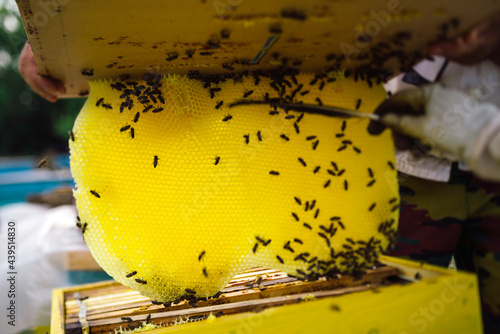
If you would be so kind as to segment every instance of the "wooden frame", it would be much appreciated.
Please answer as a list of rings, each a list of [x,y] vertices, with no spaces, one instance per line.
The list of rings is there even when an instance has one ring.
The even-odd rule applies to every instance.
[[[67,89],[66,97],[86,96],[89,89],[87,79],[117,78],[124,74],[141,77],[147,73],[186,73],[190,70],[199,70],[204,73],[232,73],[225,64],[236,71],[272,69],[282,65],[293,66],[302,71],[318,72],[330,68],[371,70],[377,67],[395,75],[423,57],[428,42],[441,38],[452,38],[483,21],[500,9],[500,0],[459,1],[453,0],[432,1],[378,0],[337,1],[321,0],[308,1],[294,0],[252,1],[235,0],[186,1],[126,0],[116,1],[18,0],[17,2],[39,71],[62,81]],[[381,53],[382,42],[390,49]],[[192,50],[194,55],[189,56],[186,50]]]
[[[359,281],[349,277],[341,277],[329,281],[301,282],[275,270],[253,269],[236,276],[223,291],[221,297],[198,303],[198,308],[191,308],[185,301],[173,306],[152,305],[150,299],[113,281],[78,286],[54,290],[53,295],[51,329],[51,334],[96,333],[113,333],[117,327],[127,328],[129,324],[136,326],[145,321],[149,313],[153,324],[170,324],[191,318],[197,322],[155,329],[147,332],[157,334],[173,331],[215,333],[248,330],[261,333],[282,332],[304,332],[415,333],[425,327],[426,333],[460,332],[481,333],[481,322],[477,280],[475,275],[443,269],[396,258],[382,257],[385,266],[369,271]],[[259,286],[244,286],[245,282],[255,282],[257,275],[265,277]],[[130,317],[132,322],[123,321],[120,317]],[[81,301],[76,298],[90,297]]]

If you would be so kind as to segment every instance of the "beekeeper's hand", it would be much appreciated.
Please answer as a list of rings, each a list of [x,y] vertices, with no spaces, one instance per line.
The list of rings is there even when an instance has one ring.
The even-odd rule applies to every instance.
[[[468,165],[478,176],[488,179],[500,181],[500,110],[493,104],[479,102],[456,90],[446,88],[439,84],[432,84],[421,88],[403,91],[386,100],[377,108],[376,113],[381,116],[381,122],[371,122],[367,130],[372,134],[380,134],[385,128],[384,124],[397,131],[396,146],[401,149],[408,149],[414,141],[407,137],[417,138],[427,147],[443,151],[446,157],[456,160],[465,161]]]
[[[60,81],[47,77],[41,76],[38,71],[30,45],[26,43],[20,55],[18,68],[21,75],[29,86],[42,97],[51,102],[56,102],[60,94],[64,94],[66,90],[64,86]]]
[[[497,12],[489,19],[453,40],[442,41],[433,43],[428,47],[427,52],[432,55],[442,56],[455,62],[465,65],[471,65],[486,60],[491,60],[500,66],[500,12]]]

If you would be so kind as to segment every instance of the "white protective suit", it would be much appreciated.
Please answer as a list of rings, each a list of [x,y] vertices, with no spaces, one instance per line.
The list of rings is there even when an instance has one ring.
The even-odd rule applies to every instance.
[[[403,91],[384,102],[395,109],[406,107],[425,114],[421,116],[398,115],[394,112],[383,115],[383,121],[404,133],[420,139],[424,144],[432,147],[431,156],[423,158],[415,159],[410,152],[398,152],[396,163],[399,171],[421,178],[444,182],[449,180],[452,161],[460,161],[460,169],[469,169],[481,178],[493,181],[500,181],[500,68],[488,60],[473,66],[463,66],[453,63],[448,64],[440,80],[440,84],[430,84],[417,89],[408,90],[416,87],[402,81],[403,74],[393,79],[384,87],[392,93]],[[438,58],[434,62],[425,61],[415,66],[415,72],[432,83],[445,60]]]

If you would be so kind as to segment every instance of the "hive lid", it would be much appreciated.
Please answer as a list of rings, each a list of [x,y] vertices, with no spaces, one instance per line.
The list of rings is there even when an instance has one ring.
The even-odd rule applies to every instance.
[[[88,90],[87,77],[81,73],[93,74],[91,78],[114,78],[123,74],[142,75],[148,72],[171,72],[184,73],[194,69],[209,73],[272,68],[284,63],[297,67],[304,71],[319,71],[328,68],[357,68],[365,71],[374,70],[386,77],[397,73],[422,56],[425,45],[439,36],[454,36],[480,22],[500,7],[500,0],[457,1],[453,0],[431,1],[366,0],[340,1],[315,0],[306,2],[297,0],[253,1],[234,0],[136,1],[129,0],[113,1],[68,1],[64,0],[40,1],[18,0],[18,5],[40,73],[62,80],[68,89],[65,97],[85,96]],[[191,58],[185,53],[187,49],[195,51]],[[262,52],[265,45],[268,49]]]

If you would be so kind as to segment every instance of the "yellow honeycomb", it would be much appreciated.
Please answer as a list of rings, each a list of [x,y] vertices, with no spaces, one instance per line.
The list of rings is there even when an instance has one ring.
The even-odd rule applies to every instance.
[[[91,81],[91,92],[73,127],[74,140],[70,140],[71,169],[77,185],[74,194],[84,230],[84,238],[94,257],[104,270],[118,281],[157,301],[166,302],[193,294],[198,298],[213,296],[238,272],[254,266],[272,267],[302,278],[314,279],[320,275],[357,274],[374,263],[378,254],[387,247],[396,227],[399,200],[392,142],[388,130],[380,136],[370,136],[366,130],[369,121],[359,118],[344,119],[271,108],[264,105],[240,106],[228,109],[230,102],[243,98],[256,99],[284,97],[313,104],[321,103],[354,109],[359,102],[361,111],[370,112],[385,98],[381,86],[369,88],[366,82],[355,82],[338,73],[315,81],[313,74],[286,75],[282,78],[245,76],[235,79],[198,79],[176,75],[135,81]]]

